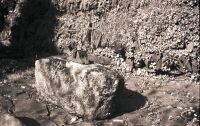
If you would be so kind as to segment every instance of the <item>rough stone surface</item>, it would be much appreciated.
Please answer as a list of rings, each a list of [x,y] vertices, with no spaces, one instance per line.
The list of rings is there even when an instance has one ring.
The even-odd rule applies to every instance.
[[[73,62],[69,62],[64,59],[56,57],[52,57],[44,59],[37,60],[35,64],[35,70],[36,84],[34,85],[41,96],[50,101],[65,108],[68,112],[86,120],[100,119],[104,119],[114,114],[115,110],[116,112],[115,100],[117,92],[121,90],[121,78],[117,73],[106,68],[101,65],[94,64],[90,65],[84,65]]]

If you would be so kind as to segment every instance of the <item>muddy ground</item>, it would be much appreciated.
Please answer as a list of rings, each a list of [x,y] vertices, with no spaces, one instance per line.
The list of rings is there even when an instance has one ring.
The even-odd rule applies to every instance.
[[[0,101],[2,106],[4,106],[5,111],[14,115],[23,122],[29,126],[57,126],[68,125],[66,122],[70,123],[69,118],[71,119],[71,125],[83,125],[88,126],[92,125],[101,126],[145,126],[149,125],[160,126],[198,126],[199,120],[199,82],[192,82],[190,78],[184,75],[175,77],[174,76],[160,75],[153,75],[145,76],[137,75],[137,70],[133,73],[126,76],[125,84],[128,90],[125,93],[122,103],[123,108],[120,108],[120,112],[110,119],[104,120],[100,120],[92,122],[85,122],[78,118],[73,117],[69,117],[63,109],[58,106],[53,105],[39,98],[35,89],[31,85],[35,84],[34,71],[34,67],[30,67],[24,70],[22,69],[15,72],[8,73],[3,77],[1,77],[0,86]]]

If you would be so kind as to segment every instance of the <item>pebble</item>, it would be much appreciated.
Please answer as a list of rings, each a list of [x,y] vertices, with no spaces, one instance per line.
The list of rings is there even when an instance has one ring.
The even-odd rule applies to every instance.
[[[78,120],[78,118],[76,117],[72,117],[69,123],[70,124],[71,124]]]
[[[168,119],[168,120],[172,120],[173,118],[173,116],[169,116]]]
[[[139,68],[137,71],[137,75],[141,75],[141,70]]]
[[[167,106],[167,108],[174,108],[171,106]]]
[[[194,117],[197,117],[199,115],[195,114],[194,113]]]
[[[120,58],[120,55],[118,54],[117,53],[116,58]]]
[[[124,120],[116,119],[114,119],[113,122],[117,122],[124,123]]]
[[[176,116],[176,120],[182,119],[181,118],[181,116]]]
[[[190,116],[193,114],[189,111],[188,114]]]
[[[120,61],[117,61],[116,65],[119,66],[120,66]]]
[[[21,89],[25,89],[26,87],[25,86],[21,86]]]
[[[187,93],[186,97],[189,98],[190,97],[190,93]]]
[[[193,123],[198,121],[198,119],[197,118],[193,118],[192,123],[193,121]]]
[[[183,108],[181,107],[176,107],[180,110],[183,110]]]
[[[7,83],[7,80],[4,80],[3,83]]]
[[[4,95],[5,97],[10,98],[12,97],[9,95]]]
[[[126,61],[122,58],[120,58],[121,63],[122,62],[124,62]]]
[[[174,93],[169,94],[172,96],[173,96],[176,94]]]
[[[113,120],[113,125],[119,125],[122,126],[120,125],[127,126],[128,126],[128,123],[126,121],[118,119],[114,119],[116,120]]]

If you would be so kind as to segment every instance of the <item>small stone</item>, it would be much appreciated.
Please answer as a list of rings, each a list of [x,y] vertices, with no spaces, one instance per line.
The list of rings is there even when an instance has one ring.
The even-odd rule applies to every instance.
[[[183,110],[183,108],[181,107],[176,107],[180,110]]]
[[[120,61],[118,60],[116,65],[119,66],[121,65]]]
[[[190,116],[193,114],[189,111],[188,114]]]
[[[197,118],[193,118],[192,123],[193,121],[193,123],[198,121],[198,119]]]
[[[169,94],[172,96],[173,96],[176,94],[174,93]]]
[[[190,97],[190,93],[187,93],[186,97],[189,98]]]
[[[181,118],[181,116],[176,116],[176,120],[182,119]]]
[[[169,116],[168,120],[172,120],[173,118],[173,116]]]
[[[194,47],[194,43],[192,42],[190,42],[187,46],[186,48],[188,48],[186,49],[190,51],[188,52],[192,52]]]
[[[120,58],[120,55],[118,54],[117,53],[116,58]]]
[[[4,80],[3,83],[7,83],[7,80]]]
[[[194,113],[194,117],[197,117],[199,115],[195,114]]]
[[[127,124],[124,120],[116,119],[114,120],[113,121],[113,125],[115,126],[119,126],[124,125],[122,126],[127,126]]]
[[[196,111],[194,109],[190,110],[190,111],[194,113]]]
[[[74,122],[78,120],[78,118],[76,117],[72,117],[69,123],[69,124],[73,124]]]
[[[120,58],[120,61],[122,62],[126,61],[122,58]]]
[[[125,120],[115,119],[114,118],[113,122],[119,122],[123,123],[124,121]]]
[[[137,71],[137,75],[141,75],[141,70],[139,68]]]
[[[26,87],[25,86],[21,86],[21,89],[25,89]]]
[[[193,107],[188,108],[191,110],[193,110]]]
[[[171,106],[167,106],[168,110],[170,108],[174,108]]]

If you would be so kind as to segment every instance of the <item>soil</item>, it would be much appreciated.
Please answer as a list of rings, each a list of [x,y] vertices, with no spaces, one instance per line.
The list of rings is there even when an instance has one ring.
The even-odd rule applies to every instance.
[[[28,79],[22,78],[18,80],[13,81],[5,78],[0,81],[0,99],[1,105],[7,106],[5,110],[14,115],[21,121],[29,126],[43,126],[56,125],[54,126],[69,125],[70,122],[72,126],[73,125],[83,125],[88,126],[92,125],[99,126],[105,125],[106,126],[145,126],[149,125],[160,126],[164,125],[169,126],[181,126],[185,125],[190,126],[198,126],[200,117],[199,112],[199,82],[191,82],[191,79],[185,76],[173,77],[164,75],[143,77],[135,75],[136,76],[131,75],[126,79],[125,83],[127,90],[131,90],[131,93],[125,92],[126,94],[124,98],[121,103],[121,107],[119,112],[113,117],[109,119],[90,122],[86,122],[76,117],[72,117],[68,116],[64,110],[58,106],[49,103],[39,98],[35,89],[31,85],[35,83],[34,74],[33,77],[29,77]]]
[[[29,126],[60,126],[72,123],[71,125],[84,126],[94,125],[99,126],[105,125],[110,126],[138,126],[143,125],[162,126],[198,126],[200,118],[199,113],[199,65],[200,60],[199,29],[199,0],[123,0],[97,0],[78,0],[74,1],[70,0],[0,0],[0,101],[5,111],[16,116],[20,120]],[[55,55],[72,56],[78,50],[90,52],[92,62],[104,64],[111,63],[110,67],[118,71],[124,76],[127,89],[118,112],[115,116],[110,119],[91,122],[85,122],[78,117],[68,116],[64,110],[58,106],[49,103],[40,99],[36,91],[31,85],[35,83],[34,72],[34,66],[35,60],[45,57]]]

